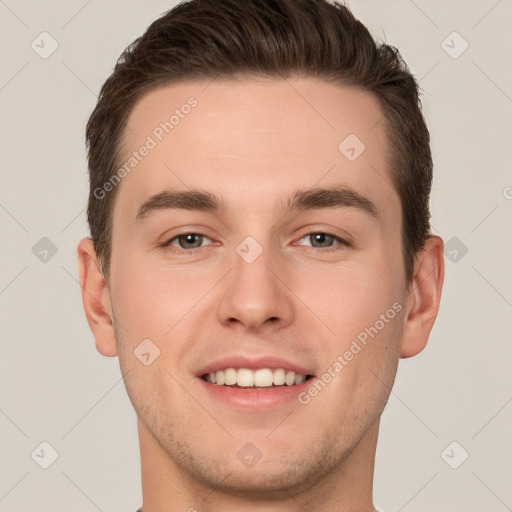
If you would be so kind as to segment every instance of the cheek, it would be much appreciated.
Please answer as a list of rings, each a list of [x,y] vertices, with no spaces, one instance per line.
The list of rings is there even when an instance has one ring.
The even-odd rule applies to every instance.
[[[337,375],[333,388],[352,390],[353,398],[359,397],[361,403],[365,403],[373,397],[371,401],[378,408],[385,402],[392,384],[398,363],[400,342],[402,336],[403,316],[405,309],[403,292],[400,279],[396,279],[396,271],[385,257],[375,258],[373,265],[351,265],[322,271],[316,270],[313,275],[303,279],[301,286],[301,290],[297,293],[328,329],[323,329],[323,364],[326,371],[331,367],[331,372]],[[342,368],[337,364],[338,372],[332,367],[336,362],[340,363],[340,356]],[[312,315],[309,322],[319,323]]]
[[[188,304],[199,292],[177,272],[172,275],[162,273],[159,269],[149,265],[143,258],[138,259],[130,254],[125,257],[118,257],[114,267],[116,271],[112,274],[113,308],[118,321],[125,325],[131,339],[160,338],[169,330],[179,317],[184,315]]]
[[[381,314],[385,314],[401,298],[399,282],[393,277],[394,271],[382,257],[379,262],[377,258],[371,264],[363,265],[356,262],[335,266],[324,266],[310,269],[306,272],[299,273],[293,290],[303,299],[304,303],[318,319],[321,319],[330,332],[332,339],[348,340],[356,336],[379,320]]]

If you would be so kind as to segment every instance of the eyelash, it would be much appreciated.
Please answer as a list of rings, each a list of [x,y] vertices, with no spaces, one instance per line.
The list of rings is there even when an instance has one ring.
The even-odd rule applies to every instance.
[[[351,244],[339,236],[327,231],[312,231],[314,232],[309,232],[303,235],[299,240],[300,241],[309,236],[319,234],[323,234],[331,237],[340,244],[338,246],[327,248],[322,248],[310,247],[307,252],[312,252],[331,253],[340,250],[344,247],[350,247]],[[171,243],[181,237],[189,235],[198,235],[210,239],[207,235],[202,234],[198,232],[186,232],[177,235],[163,243],[159,246],[172,253],[179,254],[189,253],[193,254],[207,246],[203,246],[196,248],[189,249],[173,248]]]

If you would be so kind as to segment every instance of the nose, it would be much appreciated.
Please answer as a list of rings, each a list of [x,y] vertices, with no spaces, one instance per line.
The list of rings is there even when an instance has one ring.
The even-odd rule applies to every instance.
[[[293,293],[290,288],[291,271],[285,259],[276,254],[272,254],[270,250],[265,250],[253,261],[249,258],[244,258],[242,252],[235,254],[232,271],[227,275],[221,295],[218,311],[219,321],[226,326],[243,326],[246,330],[255,332],[280,329],[292,323],[294,318]]]

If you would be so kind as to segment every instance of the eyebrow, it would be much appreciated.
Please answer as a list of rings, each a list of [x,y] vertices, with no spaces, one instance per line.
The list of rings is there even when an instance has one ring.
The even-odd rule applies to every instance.
[[[340,186],[322,187],[296,190],[286,203],[281,202],[281,209],[287,212],[298,210],[307,210],[344,207],[357,209],[376,219],[379,219],[378,210],[372,201],[358,192],[348,187],[339,185]],[[180,190],[166,190],[152,196],[139,207],[135,220],[136,223],[141,222],[151,214],[161,210],[174,209],[195,210],[209,212],[218,212],[227,210],[225,200],[206,191],[195,189],[186,191]]]

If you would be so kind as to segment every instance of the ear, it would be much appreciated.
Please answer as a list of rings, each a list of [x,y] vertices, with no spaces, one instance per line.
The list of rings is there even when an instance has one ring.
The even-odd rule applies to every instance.
[[[425,244],[424,248],[418,255],[415,262],[414,275],[408,294],[405,322],[400,354],[403,359],[416,355],[425,348],[432,328],[438,313],[444,277],[443,239],[432,234]]]
[[[84,238],[78,243],[77,251],[79,270],[79,275],[82,299],[87,320],[95,338],[96,346],[97,350],[104,356],[112,357],[117,356],[117,349],[115,341],[112,310],[109,291],[105,279],[101,270],[101,264],[94,248],[93,241],[89,238]]]

